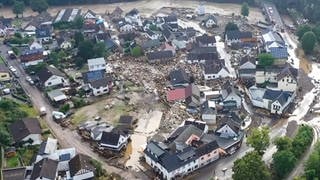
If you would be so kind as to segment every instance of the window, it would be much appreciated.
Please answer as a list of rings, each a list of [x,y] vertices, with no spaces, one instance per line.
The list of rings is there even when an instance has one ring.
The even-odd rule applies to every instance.
[[[100,94],[100,91],[98,91],[95,93]]]
[[[201,160],[205,159],[203,158],[205,157],[201,157]]]
[[[212,156],[210,155],[212,154],[208,154],[208,157]]]
[[[52,82],[48,82],[48,85],[52,85]]]
[[[273,105],[273,109],[277,111],[280,110],[280,106],[276,105]]]
[[[283,82],[286,80],[282,79]]]

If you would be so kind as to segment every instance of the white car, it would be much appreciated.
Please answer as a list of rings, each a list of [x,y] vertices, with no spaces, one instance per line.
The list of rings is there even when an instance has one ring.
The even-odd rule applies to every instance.
[[[34,82],[30,76],[26,76],[26,81],[30,83],[32,86],[34,83]]]
[[[17,71],[13,66],[9,66],[9,68],[12,72],[16,72]]]

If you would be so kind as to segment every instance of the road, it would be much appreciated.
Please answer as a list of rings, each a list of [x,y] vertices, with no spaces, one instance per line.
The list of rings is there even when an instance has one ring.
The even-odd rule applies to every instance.
[[[64,129],[58,124],[54,122],[51,112],[54,110],[42,93],[35,87],[30,85],[25,79],[27,75],[23,69],[19,61],[17,60],[7,60],[8,64],[16,68],[20,76],[19,81],[22,87],[26,92],[30,98],[33,104],[34,108],[39,110],[42,106],[46,107],[48,114],[41,120],[45,120],[48,126],[51,130],[54,135],[58,140],[62,148],[72,147],[76,148],[77,152],[87,155],[97,160],[102,163],[104,169],[106,169],[108,173],[112,173],[112,172],[116,173],[120,175],[126,179],[138,179],[131,171],[127,170],[123,170],[107,164],[102,157],[99,157],[96,153],[92,151],[89,144],[82,141],[81,137],[78,135],[76,131],[72,131],[66,128]],[[2,56],[7,57],[6,52],[10,49],[6,46],[2,44],[0,46]]]

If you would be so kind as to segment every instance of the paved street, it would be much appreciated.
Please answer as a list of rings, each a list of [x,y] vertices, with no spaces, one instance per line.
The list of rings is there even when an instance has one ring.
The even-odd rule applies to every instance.
[[[44,97],[43,93],[39,91],[36,87],[30,86],[28,82],[23,78],[27,76],[23,69],[18,60],[8,60],[8,64],[14,66],[17,70],[19,72],[20,76],[19,80],[21,85],[29,96],[35,108],[39,110],[42,106],[46,107],[48,113],[44,119],[51,130],[58,140],[60,145],[64,148],[71,147],[76,147],[77,152],[85,154],[95,159],[100,161],[103,165],[104,169],[106,169],[109,173],[114,172],[120,175],[126,179],[139,179],[132,174],[129,170],[122,170],[118,168],[108,165],[103,159],[93,152],[88,143],[83,142],[79,135],[78,135],[76,131],[72,131],[68,129],[63,129],[59,124],[55,123],[52,117],[51,113],[53,110],[52,106],[49,104],[48,100]],[[4,45],[0,46],[2,56],[6,58],[8,49],[9,48]]]

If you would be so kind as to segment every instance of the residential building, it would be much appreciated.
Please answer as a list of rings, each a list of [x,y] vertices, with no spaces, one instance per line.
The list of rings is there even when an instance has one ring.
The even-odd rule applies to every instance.
[[[204,66],[203,75],[205,80],[211,80],[221,78],[225,78],[230,76],[230,74],[226,67],[222,64],[221,63],[217,63],[207,62],[209,63],[205,63]]]
[[[72,44],[71,39],[65,38],[58,38],[56,39],[57,41],[58,47],[61,49],[68,49],[72,48]]]
[[[42,44],[38,43],[40,42],[34,41],[29,45],[29,49],[32,50],[42,50],[43,48]]]
[[[211,100],[207,100],[203,103],[202,103],[200,107],[201,119],[209,125],[213,125],[217,123],[216,122],[217,111],[215,102]]]
[[[22,143],[34,145],[39,145],[42,141],[41,135],[42,131],[38,119],[34,118],[23,118],[22,120],[18,120],[13,123],[8,127],[11,134],[15,143]]]
[[[216,41],[215,36],[210,36],[206,34],[204,34],[204,35],[196,37],[196,43],[198,47],[215,47],[216,45]]]
[[[244,31],[235,30],[231,31],[227,31],[225,37],[225,41],[228,46],[230,46],[234,44],[239,44],[244,45],[249,44],[256,43],[256,38],[254,37],[253,36],[252,32]]]
[[[247,56],[243,56],[245,57],[242,57],[239,63],[239,67],[238,72],[240,78],[248,79],[253,78],[254,80],[256,73],[256,59],[253,57]]]
[[[192,94],[192,88],[190,84],[189,86],[185,87],[178,87],[174,89],[168,90],[166,93],[167,101],[172,102],[177,101],[181,101],[186,99],[186,98],[191,96]]]
[[[186,87],[187,86],[189,85],[191,81],[190,80],[190,76],[188,76],[188,74],[181,68],[177,69],[175,69],[170,72],[169,76],[170,82],[173,87],[182,86]]]
[[[48,92],[47,93],[47,94],[51,102],[56,103],[63,103],[69,98],[59,89],[54,89],[56,90],[52,90]]]
[[[295,94],[291,92],[279,90],[275,90],[260,88],[253,86],[249,88],[249,97],[253,105],[254,106],[269,110],[271,114],[283,114],[286,110],[290,103],[293,101]]]
[[[37,27],[35,32],[37,41],[43,43],[47,43],[51,41],[52,39],[52,31],[53,27],[50,25],[42,25],[39,27]]]
[[[28,50],[24,51],[20,57],[20,61],[24,67],[33,66],[31,65],[36,65],[43,62],[44,60],[43,50],[37,49],[33,50]]]
[[[224,65],[224,61],[223,63],[222,60],[219,59],[219,55],[216,47],[196,47],[192,49],[190,53],[187,54],[186,61],[189,63],[198,63],[205,64],[206,62],[211,63],[221,63],[221,61]]]
[[[241,96],[239,92],[230,81],[226,81],[221,87],[222,101],[224,106],[234,106],[239,109],[240,108],[242,104],[242,100]]]
[[[149,39],[153,40],[158,39],[162,36],[160,32],[155,32],[149,29],[146,30],[146,35]]]
[[[134,26],[128,23],[120,21],[118,25],[120,33],[121,32],[132,32],[134,30]]]
[[[141,46],[144,51],[151,51],[149,50],[155,49],[161,46],[161,43],[159,39],[150,39],[152,40],[148,40],[144,42],[143,42]]]
[[[104,58],[105,57],[101,57],[99,58],[89,59],[87,60],[88,64],[89,71],[105,70],[106,70],[106,62]]]
[[[99,147],[99,148],[103,149],[107,149],[115,151],[121,151],[127,144],[130,137],[130,135],[122,131],[114,130],[110,132],[102,132],[102,136],[99,142],[98,141]]]
[[[122,15],[123,11],[118,5],[111,14],[112,19],[118,19],[122,18]]]
[[[288,66],[284,68],[277,76],[278,85],[278,89],[282,90],[283,91],[295,92],[297,90],[298,78],[298,70],[290,66]]]
[[[42,179],[51,180],[55,180],[57,176],[57,171],[58,163],[57,161],[46,158],[34,164],[31,175],[30,180],[38,180]]]
[[[46,88],[51,87],[64,86],[68,85],[67,79],[65,74],[52,65],[50,65],[40,70],[37,74],[37,75],[42,86]]]
[[[0,82],[4,82],[12,80],[11,79],[10,72],[8,68],[5,64],[1,63],[3,64],[0,64]]]
[[[113,80],[111,76],[110,75],[106,75],[104,70],[98,70],[94,71],[89,71],[83,74],[84,83],[88,85],[92,92],[94,96],[97,96],[109,93],[112,88],[113,84]]]
[[[89,19],[96,20],[97,18],[97,14],[91,10],[89,9],[83,16],[84,19]]]
[[[26,167],[16,167],[18,168],[2,169],[2,179],[5,180],[23,180],[27,178],[26,175],[27,177],[27,171]]]
[[[151,63],[163,63],[168,61],[174,57],[174,56],[171,50],[165,50],[163,51],[156,51],[150,52],[147,54],[148,62]]]
[[[131,24],[137,24],[138,26],[142,26],[142,23],[140,15],[138,10],[134,8],[125,15],[125,21]]]
[[[85,155],[79,154],[78,154],[69,161],[69,169],[70,175],[73,180],[81,180],[92,179],[95,177],[94,174],[95,169],[91,162],[91,158]]]
[[[216,27],[218,26],[218,22],[215,16],[213,15],[209,15],[201,21],[201,25],[207,28],[211,28]]]

